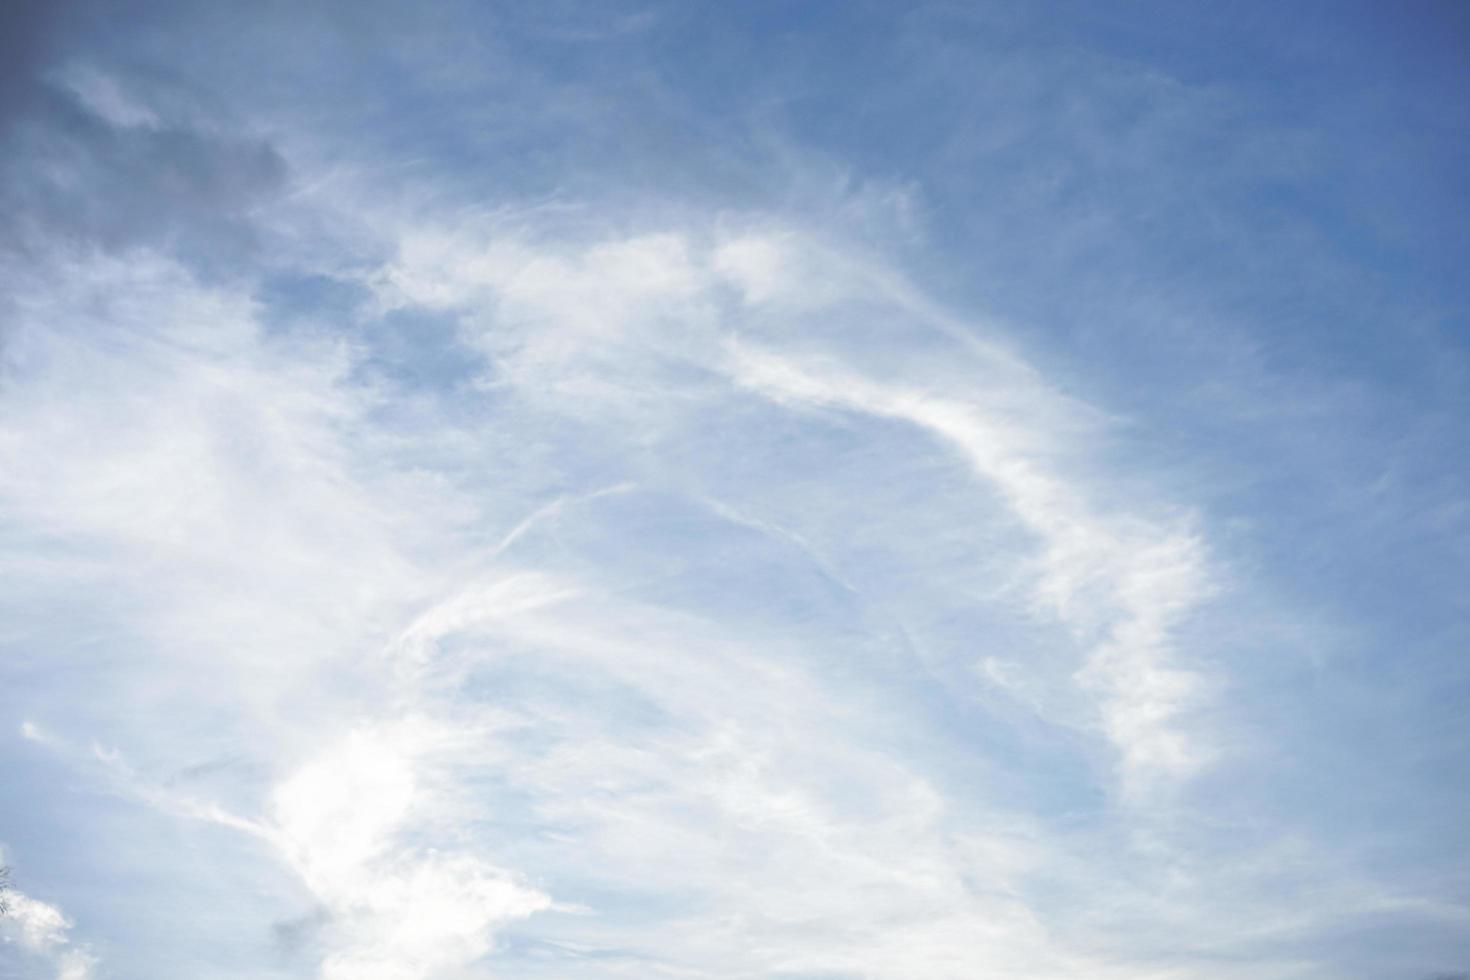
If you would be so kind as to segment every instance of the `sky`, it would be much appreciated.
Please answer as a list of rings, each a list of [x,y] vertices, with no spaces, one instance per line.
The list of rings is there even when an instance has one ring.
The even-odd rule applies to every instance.
[[[0,962],[6,980],[643,980],[1465,980],[1470,968],[1470,26],[1458,2],[648,2],[11,2],[0,5],[0,861],[13,871]]]

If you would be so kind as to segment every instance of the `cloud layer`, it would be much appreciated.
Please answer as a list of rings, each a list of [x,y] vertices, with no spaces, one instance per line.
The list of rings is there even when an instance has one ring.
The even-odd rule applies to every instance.
[[[542,17],[447,7],[435,15],[327,8],[230,16],[172,9],[104,39],[85,8],[59,19],[15,15],[26,40],[5,112],[0,392],[0,643],[13,819],[0,826],[22,885],[3,951],[20,975],[448,980],[473,977],[1264,978],[1418,975],[1459,968],[1469,921],[1452,819],[1464,787],[1442,776],[1467,743],[1445,692],[1464,682],[1446,590],[1426,585],[1467,542],[1462,469],[1433,470],[1450,441],[1460,345],[1428,337],[1439,380],[1415,392],[1359,363],[1330,378],[1243,321],[1213,281],[1177,298],[1171,251],[1133,236],[1124,249],[1158,279],[1113,293],[1071,263],[1095,234],[1057,187],[1151,166],[1167,196],[1183,181],[1194,108],[1253,122],[1242,141],[1267,156],[1294,142],[1244,109],[1245,82],[1211,88],[1112,54],[1105,31],[1071,54],[1033,40],[1034,23],[1002,10],[955,25],[927,7],[880,26],[867,14],[831,14],[879,63],[921,48],[931,59],[824,120],[833,85],[859,86],[808,29],[790,25],[809,66],[727,87],[722,59],[781,54],[785,28],[655,8],[612,18],[574,5]],[[999,36],[1013,52],[991,66],[969,142],[913,151],[906,178],[880,140],[853,144],[851,111],[965,87],[954,44],[986,52]],[[1408,432],[1369,488],[1360,461],[1387,443],[1348,407],[1359,395]],[[1281,160],[1209,160],[1191,156],[1224,189],[1283,179]],[[1043,289],[978,226],[1017,227],[1014,245],[1055,274]],[[1282,259],[1327,282],[1345,257],[1302,246]],[[1373,555],[1402,554],[1424,527],[1440,542],[1380,575]],[[1125,184],[1092,213],[1144,215]],[[662,46],[721,36],[697,66]],[[1108,118],[1128,137],[1111,150],[1087,135]],[[1384,800],[1403,793],[1425,800],[1424,815],[1395,814]],[[1009,170],[1023,145],[1039,170]],[[1096,327],[1057,326],[1085,308]],[[991,202],[987,180],[1019,196]]]

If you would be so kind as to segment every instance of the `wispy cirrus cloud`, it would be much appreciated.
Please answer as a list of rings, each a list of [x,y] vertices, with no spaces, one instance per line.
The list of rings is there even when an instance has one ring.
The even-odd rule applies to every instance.
[[[960,65],[956,53],[999,44],[968,17],[906,11],[878,34],[843,15],[864,58],[906,82],[863,103],[884,120],[908,97],[986,79],[969,119],[921,156],[859,140],[833,93],[850,72],[808,57],[736,84],[723,52],[770,41],[736,15],[446,9],[422,17],[371,4],[345,19],[328,9],[231,19],[179,9],[101,42],[62,19],[27,67],[0,166],[13,174],[0,353],[0,702],[22,736],[0,749],[28,798],[3,833],[52,904],[26,904],[39,937],[19,969],[88,970],[93,957],[120,976],[306,976],[406,980],[482,976],[1310,978],[1440,968],[1466,922],[1454,875],[1408,842],[1454,839],[1431,817],[1369,820],[1347,783],[1430,785],[1394,746],[1430,749],[1357,694],[1386,677],[1342,613],[1305,607],[1250,529],[1291,523],[1265,503],[1232,512],[1228,488],[1308,479],[1241,427],[1240,403],[1279,421],[1310,417],[1287,383],[1341,407],[1311,371],[1274,375],[1263,335],[1189,319],[1143,282],[1129,310],[1231,356],[1205,378],[1180,348],[1123,330],[1118,297],[1073,262],[1139,208],[1140,173],[1165,161],[1164,198],[1298,172],[1250,161],[1283,142],[1258,127],[1220,167],[1196,179],[1176,167],[1222,119],[1249,121],[1238,87],[1204,88],[1114,56],[1036,48],[1023,17],[973,12],[1027,55]],[[1053,314],[1086,308],[1121,346],[1088,362]],[[1107,174],[1128,180],[1088,212],[1069,197]],[[1398,681],[1393,703],[1439,711],[1420,688]],[[1347,731],[1358,717],[1377,720],[1383,748]],[[1027,277],[1053,240],[1047,290]],[[1116,149],[1096,129],[1133,118]],[[974,257],[975,281],[955,284],[959,255]],[[251,56],[269,48],[279,68],[263,78]],[[1149,254],[1145,234],[1117,254]]]
[[[561,879],[608,893],[694,889],[696,911],[679,916],[685,964],[733,956],[756,935],[764,952],[744,969],[845,969],[888,957],[890,972],[912,968],[897,951],[921,942],[938,970],[962,968],[961,938],[1000,915],[1017,975],[1055,956],[1020,898],[974,898],[939,928],[924,920],[964,891],[951,862],[998,861],[1009,876],[1033,860],[1021,816],[1001,813],[999,837],[947,830],[945,793],[869,740],[824,687],[826,649],[760,654],[774,624],[715,640],[719,593],[662,596],[674,574],[698,581],[724,548],[802,575],[820,551],[798,522],[776,536],[739,488],[724,485],[714,507],[656,464],[705,412],[791,399],[907,421],[972,453],[986,450],[979,407],[966,430],[963,411],[853,377],[815,380],[731,346],[747,312],[722,310],[724,245],[701,245],[682,232],[545,248],[513,242],[425,256],[413,248],[370,280],[398,307],[429,307],[462,317],[460,336],[497,370],[487,391],[513,405],[508,416],[548,439],[616,439],[656,451],[627,481],[541,502],[476,548],[454,542],[451,530],[496,523],[495,514],[403,510],[435,492],[390,461],[404,434],[371,416],[383,392],[353,381],[364,350],[275,339],[255,326],[255,309],[175,279],[165,265],[147,278],[130,269],[132,297],[97,267],[128,351],[125,374],[69,408],[74,420],[50,429],[43,473],[13,473],[9,499],[55,536],[97,535],[121,556],[162,552],[163,566],[234,583],[227,606],[185,588],[137,601],[156,637],[213,639],[225,618],[240,624],[210,658],[252,702],[242,729],[278,715],[315,678],[350,669],[367,688],[275,750],[303,760],[277,777],[270,807],[227,821],[274,849],[326,911],[324,975],[424,976],[488,952],[497,926],[536,912],[565,920],[554,941],[585,951],[607,946],[647,960],[657,953],[553,907]],[[477,834],[458,856],[422,850],[478,813],[499,798],[515,799],[523,834],[539,823],[599,871],[572,870],[548,847],[511,837],[506,861],[485,862]],[[1043,535],[1039,596],[1054,595],[1062,616],[1104,554],[1061,552]],[[1025,473],[997,490],[1028,531],[1070,524],[1051,487]],[[799,872],[811,911],[804,931],[775,913],[730,931],[716,923],[751,901],[773,903]],[[889,896],[867,915],[909,923],[855,943],[849,893]],[[706,527],[695,550],[660,541],[654,510],[671,507]],[[65,344],[67,368],[92,372],[92,334],[35,332],[38,353]],[[65,448],[68,427],[94,433],[103,415],[128,437],[114,453]],[[803,317],[871,301],[829,280],[826,304],[796,304]],[[615,436],[606,428],[675,405],[695,413]],[[357,623],[357,650],[341,648],[349,595],[377,616]],[[178,319],[128,317],[132,302],[154,309],[161,279]],[[630,558],[620,557],[617,539],[646,524],[655,536]],[[431,799],[463,796],[462,785],[494,790],[440,814]],[[346,740],[325,733],[347,711],[366,712]],[[150,792],[140,797],[188,817],[209,812]],[[305,605],[290,619],[277,604],[294,579]],[[833,786],[814,794],[802,773],[827,771]],[[211,394],[209,411],[189,411],[202,377]],[[854,817],[836,803],[850,794],[873,801]],[[1006,478],[1004,465],[982,456],[978,476]],[[1119,709],[1105,700],[1091,723],[1105,728]],[[23,495],[58,482],[79,496]],[[264,649],[295,649],[288,673]],[[272,608],[270,625],[246,625],[260,603]],[[494,690],[507,682],[528,695],[507,703]],[[681,820],[702,813],[707,845]],[[748,839],[751,857],[729,852],[730,836]],[[801,841],[819,844],[795,871]],[[222,410],[231,387],[242,395],[233,413]],[[426,551],[415,560],[401,546],[417,539]],[[445,905],[423,920],[407,908]],[[12,439],[39,430],[20,418]],[[598,384],[585,386],[587,364],[597,364]],[[202,651],[179,649],[183,670]],[[132,394],[152,371],[147,400]],[[502,865],[542,884],[522,886]],[[403,609],[396,629],[382,608]],[[170,465],[138,465],[153,452]],[[675,877],[638,872],[668,865]]]
[[[38,469],[10,474],[7,500],[51,541],[93,539],[107,563],[51,564],[61,581],[148,561],[179,584],[133,596],[118,614],[178,676],[229,677],[229,695],[160,706],[184,730],[203,721],[233,746],[260,729],[272,738],[247,750],[259,778],[231,788],[228,807],[153,788],[130,797],[168,813],[239,829],[293,873],[320,916],[311,928],[321,976],[429,977],[498,956],[524,970],[656,970],[710,974],[1139,975],[1154,954],[1101,941],[1164,913],[1140,882],[1106,914],[1081,911],[1126,862],[1083,858],[1084,839],[1102,837],[1164,860],[1186,895],[1220,883],[1160,821],[1224,743],[1201,716],[1208,662],[1184,660],[1173,634],[1218,584],[1197,530],[1179,509],[1106,510],[1109,475],[1077,437],[1102,425],[997,342],[956,342],[956,316],[936,316],[896,274],[852,276],[872,261],[844,257],[793,228],[726,239],[718,227],[534,243],[520,232],[481,239],[387,224],[408,245],[361,279],[380,316],[450,316],[455,344],[484,365],[467,396],[492,403],[499,436],[476,442],[485,417],[430,400],[403,415],[393,382],[367,373],[372,347],[266,331],[257,306],[156,263],[147,274],[102,259],[72,280],[96,283],[117,339],[77,328],[77,314],[36,316],[11,387],[35,406],[73,370],[103,380],[41,425],[18,413],[7,438]],[[998,690],[1102,754],[1095,785],[1125,806],[1075,837],[1009,794],[1033,778],[1003,754],[976,745],[960,767],[944,761],[956,739],[925,716],[958,694]],[[925,505],[970,512],[933,540],[901,512],[848,540],[834,516],[887,511],[859,481],[831,501],[832,478],[853,466],[903,484],[928,471],[950,482]],[[1029,661],[993,641],[959,640],[934,624],[978,603],[1001,631],[1049,631],[1048,652]],[[752,290],[730,252],[771,251],[823,276],[809,296],[788,297],[807,280]],[[747,417],[741,440],[762,478],[731,470],[717,419]],[[145,787],[192,754],[162,742],[124,780]],[[1204,945],[1247,942],[1256,925],[1222,934],[1201,909],[1176,921]],[[935,589],[885,594],[892,565]],[[868,331],[856,348],[826,330],[832,316]],[[1264,901],[1271,872],[1233,885]],[[50,454],[22,451],[45,431]]]

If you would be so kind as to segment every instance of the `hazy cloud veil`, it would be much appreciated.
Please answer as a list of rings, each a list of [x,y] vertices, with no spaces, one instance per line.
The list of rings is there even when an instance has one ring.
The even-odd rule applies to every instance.
[[[0,969],[22,978],[317,977],[332,980],[492,978],[1426,978],[1470,969],[1470,864],[1465,853],[1470,534],[1470,363],[1464,339],[1470,23],[1449,4],[1244,5],[1186,11],[1169,4],[392,4],[7,4],[0,26],[0,748],[0,838],[18,890],[0,930]]]

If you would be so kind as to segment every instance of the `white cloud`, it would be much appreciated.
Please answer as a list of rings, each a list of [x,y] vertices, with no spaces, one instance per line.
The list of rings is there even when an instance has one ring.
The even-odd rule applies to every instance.
[[[1342,670],[1347,628],[1248,598],[1220,512],[1286,527],[1301,511],[1252,500],[1273,453],[1239,419],[1309,421],[1289,444],[1333,446],[1270,478],[1324,489],[1349,469],[1349,507],[1453,536],[1453,474],[1414,463],[1447,429],[1397,407],[1382,416],[1392,480],[1332,462],[1364,428],[1339,422],[1353,358],[1334,360],[1334,381],[1274,368],[1280,345],[1225,313],[1272,306],[1284,254],[1322,274],[1296,298],[1338,303],[1289,214],[1274,249],[1254,250],[1256,216],[1188,228],[1281,167],[1189,166],[1254,110],[1224,86],[1193,92],[1147,65],[1014,45],[1019,32],[927,10],[886,21],[892,50],[911,70],[862,103],[874,119],[927,105],[945,125],[903,119],[903,145],[859,147],[865,128],[828,113],[857,76],[783,31],[775,74],[735,78],[681,15],[562,31],[567,14],[465,9],[404,17],[369,3],[346,20],[326,10],[225,19],[189,12],[115,32],[25,16],[16,114],[0,278],[0,687],[29,846],[63,863],[44,893],[84,921],[24,895],[6,949],[38,974],[89,980],[98,949],[117,973],[158,978],[275,973],[335,980],[461,980],[480,976],[1316,980],[1390,963],[1355,954],[1402,923],[1400,947],[1451,949],[1466,920],[1439,856],[1453,819],[1430,813],[1387,831],[1363,788],[1428,788],[1455,750],[1450,708],[1423,722],[1439,740],[1338,738],[1381,678],[1398,706],[1444,707],[1408,689],[1417,658]],[[1119,401],[1157,418],[1124,421],[1062,389],[1138,381]],[[1188,241],[1211,245],[1256,284],[1198,273]],[[1321,650],[1310,686],[1270,646]],[[784,139],[787,126],[852,153],[838,160]],[[1153,444],[1178,410],[1200,440]],[[998,307],[1038,317],[1019,328],[987,318],[988,287]],[[505,203],[506,188],[541,188],[545,198]],[[1256,135],[1245,156],[1285,145]],[[1298,335],[1288,361],[1321,346]]]
[[[1156,919],[1177,848],[1123,810],[1081,831],[1057,831],[1018,794],[1017,764],[935,722],[972,727],[980,673],[1033,708],[1044,724],[1113,753],[1115,796],[1159,806],[1211,757],[1211,733],[1189,716],[1205,686],[1176,650],[1175,631],[1214,587],[1205,543],[1189,519],[1158,507],[1110,508],[1106,467],[1077,448],[1098,418],[1047,387],[1028,366],[865,258],[845,256],[790,229],[725,237],[701,228],[581,242],[450,230],[368,211],[362,220],[402,247],[383,269],[364,274],[385,311],[449,316],[489,368],[459,415],[362,376],[366,347],[264,331],[259,309],[226,287],[203,287],[163,262],[70,269],[81,304],[43,296],[12,354],[19,368],[0,443],[25,465],[0,476],[7,517],[31,521],[52,542],[89,542],[90,562],[53,559],[31,588],[119,589],[140,690],[163,670],[177,689],[143,725],[110,737],[135,764],[104,752],[110,776],[156,810],[235,829],[277,859],[324,915],[312,949],[324,979],[418,980],[498,965],[559,970],[574,955],[579,975],[779,975],[1109,977],[1230,975],[1150,966],[1164,939],[1117,947],[1108,938]],[[975,665],[973,687],[929,688],[915,634],[975,607],[1044,647],[1040,654],[958,642],[949,651]],[[188,732],[211,731],[261,774],[223,801],[164,777],[192,764]],[[1211,941],[1230,935],[1192,890],[1179,929]],[[124,330],[109,346],[96,339],[86,302]],[[909,510],[884,503],[892,482],[911,486]],[[912,591],[884,594],[891,559]],[[827,591],[787,588],[813,569]],[[765,587],[758,616],[736,601]],[[27,738],[59,725],[40,710]]]
[[[85,948],[76,946],[69,935],[74,924],[55,906],[31,897],[18,890],[6,891],[5,898],[9,913],[0,920],[0,934],[6,942],[15,944],[28,953],[48,961],[55,970],[56,980],[91,980],[96,960]]]
[[[435,800],[420,776],[446,736],[425,722],[407,721],[359,729],[312,759],[275,789],[273,836],[286,857],[331,916],[332,947],[320,969],[324,980],[423,980],[475,961],[491,948],[496,927],[548,908],[549,898],[472,853],[446,854],[429,845],[404,844],[405,834],[431,817]]]
[[[958,450],[979,475],[995,487],[1025,526],[1039,537],[1043,550],[1035,594],[1082,638],[1099,637],[1078,674],[1079,681],[1101,693],[1102,724],[1122,754],[1125,780],[1136,791],[1155,776],[1185,776],[1203,761],[1205,751],[1177,728],[1178,715],[1193,704],[1199,681],[1169,662],[1170,627],[1207,595],[1200,543],[1190,533],[1126,517],[1110,521],[1091,512],[1082,494],[1046,471],[1036,460],[1031,441],[1039,435],[1045,447],[1048,435],[988,417],[981,407],[903,386],[878,382],[828,366],[811,369],[767,352],[739,346],[732,348],[732,374],[742,382],[775,398],[829,406],[908,421]]]

